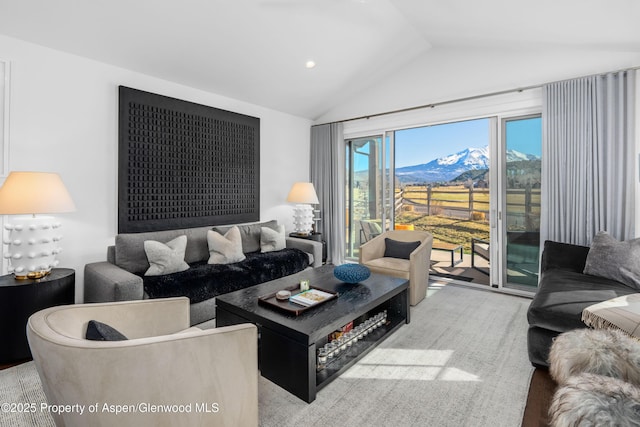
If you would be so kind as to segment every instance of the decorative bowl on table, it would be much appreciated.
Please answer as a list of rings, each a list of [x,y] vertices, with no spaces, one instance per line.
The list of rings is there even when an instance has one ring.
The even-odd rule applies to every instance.
[[[358,264],[345,264],[335,267],[334,272],[334,276],[338,279],[344,282],[353,284],[358,283],[365,280],[369,277],[371,273],[369,269],[365,266]]]

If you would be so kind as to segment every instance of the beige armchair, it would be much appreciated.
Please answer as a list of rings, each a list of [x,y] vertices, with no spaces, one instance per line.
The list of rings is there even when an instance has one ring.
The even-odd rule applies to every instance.
[[[49,405],[72,405],[73,411],[57,415],[53,413],[57,426],[149,426],[168,425],[191,426],[258,426],[258,391],[257,330],[255,325],[247,324],[204,330],[189,326],[189,299],[181,297],[109,303],[83,304],[53,307],[33,314],[27,323],[27,335],[34,360]],[[92,341],[84,339],[89,319],[109,324],[129,339],[124,341]]]
[[[368,267],[373,272],[408,279],[410,283],[410,304],[414,306],[425,298],[428,284],[430,260],[433,238],[431,234],[425,231],[403,230],[392,230],[383,233],[364,244],[360,247],[359,263]],[[385,251],[385,238],[405,242],[421,241],[421,243],[410,255],[410,259],[384,257]]]

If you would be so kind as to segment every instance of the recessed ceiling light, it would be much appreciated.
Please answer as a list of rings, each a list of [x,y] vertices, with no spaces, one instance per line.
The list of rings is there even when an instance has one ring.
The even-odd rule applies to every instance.
[[[306,68],[310,69],[315,67],[316,65],[315,61],[311,60],[308,60],[305,64]]]

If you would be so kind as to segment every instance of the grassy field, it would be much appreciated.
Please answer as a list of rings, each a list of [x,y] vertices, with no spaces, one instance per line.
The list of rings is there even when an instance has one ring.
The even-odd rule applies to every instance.
[[[489,189],[473,189],[473,203],[471,217],[474,219],[463,219],[442,215],[445,208],[469,209],[470,189],[460,185],[459,186],[433,187],[431,191],[431,216],[409,210],[403,210],[397,215],[395,220],[396,224],[413,224],[415,229],[428,231],[433,234],[434,240],[463,245],[465,253],[471,253],[471,238],[489,239],[489,224],[485,214],[489,209]],[[540,189],[532,189],[530,195],[530,207],[525,207],[526,196],[524,190],[511,190],[507,192],[507,212],[514,224],[510,225],[510,229],[517,230],[525,230],[525,218],[539,217],[540,209]],[[403,191],[403,198],[419,205],[427,205],[427,186],[406,186]],[[411,203],[405,203],[404,209],[411,209]],[[400,194],[398,189],[395,194]]]
[[[411,212],[404,212],[397,216],[395,220],[396,224],[413,224],[415,229],[428,231],[433,234],[434,240],[449,243],[462,244],[464,248],[465,253],[470,253],[471,249],[471,237],[489,240],[489,223],[486,221],[474,221],[437,215],[426,216]]]

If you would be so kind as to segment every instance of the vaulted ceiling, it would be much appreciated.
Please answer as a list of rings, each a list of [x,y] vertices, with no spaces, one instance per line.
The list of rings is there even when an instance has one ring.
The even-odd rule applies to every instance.
[[[310,119],[379,112],[381,108],[399,108],[471,94],[541,83],[546,79],[572,77],[571,73],[609,71],[611,67],[640,66],[640,2],[635,0],[225,0],[120,0],[98,1],[76,0],[0,0],[0,34],[10,36],[208,91]],[[316,61],[314,69],[304,66],[310,60]]]

